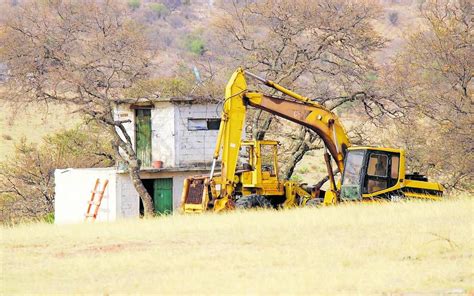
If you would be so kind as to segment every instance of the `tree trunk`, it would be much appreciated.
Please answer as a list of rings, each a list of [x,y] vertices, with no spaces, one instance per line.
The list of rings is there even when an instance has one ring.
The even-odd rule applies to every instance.
[[[306,140],[306,136],[307,132],[304,127],[300,127],[300,131],[297,144],[294,147],[289,154],[290,158],[286,161],[286,166],[282,173],[285,179],[290,179],[298,162],[301,161],[305,153],[310,150],[310,147],[307,145]]]
[[[254,139],[259,140],[263,140],[265,136],[265,135],[268,130],[273,119],[273,115],[264,114],[267,116],[264,121],[262,126],[260,128],[259,123],[260,116],[263,114],[262,110],[258,110],[253,122],[254,130],[253,135]]]
[[[143,203],[144,209],[144,217],[150,217],[154,216],[154,206],[152,198],[144,186],[139,174],[140,168],[138,161],[135,156],[135,159],[128,162],[129,170],[129,174],[135,189],[138,192],[139,196]]]
[[[136,155],[132,145],[131,139],[127,133],[121,122],[115,122],[115,126],[112,127],[112,132],[114,136],[115,140],[114,146],[116,147],[116,153],[118,158],[123,160],[128,164],[129,174],[133,184],[139,196],[142,201],[144,208],[144,215],[146,218],[154,216],[154,206],[152,198],[144,186],[142,181],[140,178],[140,162]],[[116,127],[118,127],[122,133],[125,138],[125,141],[121,138],[117,131]],[[122,150],[126,157],[119,152],[119,146]]]

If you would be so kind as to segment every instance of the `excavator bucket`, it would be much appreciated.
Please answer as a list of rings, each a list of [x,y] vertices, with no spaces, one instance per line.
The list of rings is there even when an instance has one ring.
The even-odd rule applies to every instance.
[[[209,194],[208,190],[209,186],[208,177],[198,176],[200,177],[189,177],[185,179],[183,188],[181,209],[185,213],[202,213],[207,209],[207,205],[209,201]]]

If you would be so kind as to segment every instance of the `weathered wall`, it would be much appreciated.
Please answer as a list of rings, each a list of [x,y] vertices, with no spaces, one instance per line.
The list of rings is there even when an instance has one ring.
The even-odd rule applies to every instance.
[[[96,179],[100,177],[101,183],[98,190],[101,190],[105,179],[109,180],[103,199],[98,211],[97,221],[113,221],[123,218],[135,218],[139,217],[139,198],[137,193],[133,186],[128,174],[117,174],[115,168],[88,168],[86,169],[63,169],[55,171],[55,223],[59,224],[83,222],[87,208]],[[93,213],[95,206],[91,207],[91,213]]]
[[[195,104],[178,104],[175,109],[175,120],[176,134],[177,134],[175,146],[176,152],[176,165],[182,167],[211,162],[217,138],[218,130],[188,130],[188,118],[199,118],[203,119],[208,118],[220,118],[221,106],[214,104],[199,105]]]
[[[106,189],[103,200],[98,212],[97,221],[113,221],[125,218],[139,218],[139,197],[127,173],[119,173],[113,168],[86,168],[84,169],[63,169],[55,171],[55,180],[56,184],[55,189],[55,224],[78,223],[83,222],[93,187],[97,178],[102,180],[109,179],[109,184]],[[176,214],[180,205],[184,179],[191,175],[198,175],[207,174],[209,171],[196,171],[152,172],[142,171],[140,176],[144,179],[173,178],[173,209]],[[92,207],[91,212],[92,214],[95,207]],[[100,184],[99,190],[103,187]]]
[[[188,119],[220,119],[221,105],[213,104],[203,104],[173,103],[166,101],[161,102],[154,102],[155,108],[151,110],[152,130],[152,161],[162,160],[164,167],[177,167],[200,166],[211,161],[217,137],[218,130],[188,130]],[[119,120],[129,120],[132,122],[124,124],[135,146],[135,111],[130,109],[130,105],[120,105],[115,112],[115,117]]]
[[[103,180],[108,179],[109,183],[106,189],[97,217],[97,221],[112,221],[116,219],[116,187],[115,170],[111,169],[63,169],[55,171],[55,224],[75,223],[84,221],[86,211],[93,187],[97,178],[101,178],[101,183],[99,187],[101,189],[103,185]],[[96,206],[91,207],[92,214]]]
[[[116,174],[116,181],[117,213],[117,218],[135,218],[139,217],[139,196],[133,185],[133,184],[128,174]]]
[[[155,102],[155,108],[151,110],[152,130],[152,161],[161,160],[163,163],[164,167],[174,167],[176,163],[174,144],[176,139],[175,134],[174,105],[168,102]]]

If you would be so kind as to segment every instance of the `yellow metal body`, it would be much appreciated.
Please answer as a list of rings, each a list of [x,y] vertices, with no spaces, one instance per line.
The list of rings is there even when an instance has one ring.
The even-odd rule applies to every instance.
[[[240,147],[248,150],[248,158],[246,162],[246,166],[239,170],[233,170],[233,180],[229,180],[229,169],[227,172],[227,179],[222,173],[216,173],[212,178],[201,176],[188,178],[185,180],[182,199],[182,210],[187,213],[203,212],[209,208],[209,201],[219,201],[213,203],[213,211],[220,211],[231,207],[230,202],[236,195],[243,196],[254,194],[270,197],[282,197],[285,201],[281,207],[289,208],[302,203],[312,197],[296,183],[292,181],[280,180],[278,172],[277,150],[278,142],[267,140],[246,140],[240,142]],[[198,193],[200,198],[198,203],[186,202],[192,186],[199,186],[203,185],[202,190]],[[232,188],[231,195],[227,197],[225,205],[221,197],[228,192],[225,187],[232,183]],[[269,147],[270,154],[264,154],[261,147]],[[271,169],[264,166],[263,159],[269,160]]]
[[[400,161],[397,181],[395,185],[385,189],[369,194],[362,194],[362,201],[370,201],[376,199],[381,196],[393,192],[397,192],[401,190],[406,189],[403,193],[404,196],[410,198],[416,198],[423,199],[438,200],[442,197],[437,194],[431,194],[423,193],[424,191],[429,192],[442,192],[443,188],[441,184],[434,182],[412,180],[406,179],[406,162],[405,151],[402,149],[379,147],[367,147],[360,146],[358,147],[352,147],[348,150],[368,150],[386,152],[398,154],[400,155]]]
[[[234,208],[233,202],[237,193],[241,195],[257,194],[267,196],[284,196],[282,207],[288,207],[305,204],[307,200],[314,198],[297,184],[286,180],[279,180],[277,170],[277,143],[273,141],[245,141],[241,139],[247,108],[249,106],[263,110],[284,118],[311,129],[321,137],[328,151],[336,163],[339,172],[344,173],[344,161],[346,153],[349,149],[375,150],[400,153],[400,165],[399,180],[396,185],[379,192],[362,195],[363,200],[372,200],[389,192],[396,191],[406,187],[416,189],[404,195],[410,197],[435,199],[439,197],[421,193],[424,189],[442,191],[442,187],[438,183],[410,180],[405,180],[405,155],[402,149],[363,147],[352,147],[348,136],[338,117],[332,112],[316,102],[283,87],[271,81],[265,80],[240,68],[232,74],[226,86],[221,122],[213,158],[213,166],[209,177],[195,177],[189,178],[185,181],[182,199],[182,207],[184,212],[199,212],[210,208],[210,202],[214,211]],[[251,76],[261,81],[266,85],[273,88],[290,97],[291,99],[270,96],[257,92],[247,90],[246,74]],[[324,195],[323,204],[328,205],[339,202],[340,179],[336,185],[328,154],[326,159],[328,174],[331,184],[330,189]],[[272,174],[261,170],[261,145],[273,145],[273,166],[276,172]],[[249,160],[252,170],[245,170],[236,174],[239,155],[242,146],[250,147],[251,152]],[[221,169],[219,174],[215,174],[215,167],[219,157],[221,157]],[[194,195],[198,186],[202,196],[197,199]]]

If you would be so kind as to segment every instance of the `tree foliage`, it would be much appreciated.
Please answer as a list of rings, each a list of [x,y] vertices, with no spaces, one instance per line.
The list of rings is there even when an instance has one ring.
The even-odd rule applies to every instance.
[[[233,1],[222,6],[227,12],[214,23],[221,33],[221,43],[243,54],[237,55],[240,64],[286,87],[297,89],[299,93],[313,98],[330,109],[334,109],[348,102],[358,102],[356,111],[365,112],[371,119],[387,114],[398,115],[390,96],[383,96],[375,84],[377,69],[373,60],[373,54],[384,46],[385,40],[373,28],[372,22],[379,17],[381,11],[376,3],[371,1],[310,1],[306,0],[288,1],[264,0],[266,1]],[[292,127],[291,145],[288,149],[288,158],[283,159],[285,176],[290,177],[296,164],[308,150],[322,147],[317,136],[303,127]],[[266,131],[277,130],[272,136],[280,134],[282,129],[273,117],[258,111],[254,117],[251,128],[254,138],[264,138]]]
[[[110,132],[117,151],[116,158],[121,158],[128,163],[130,174],[136,189],[143,201],[146,215],[153,215],[152,199],[141,182],[139,175],[140,164],[133,149],[133,143],[124,126],[124,122],[114,117],[114,108],[125,99],[124,91],[130,88],[137,82],[147,77],[149,73],[151,56],[147,50],[147,41],[143,32],[143,28],[129,17],[124,3],[116,1],[95,1],[91,0],[79,1],[65,0],[63,1],[27,1],[15,7],[9,12],[5,27],[6,31],[2,39],[1,59],[7,64],[9,71],[8,84],[12,92],[8,97],[23,101],[44,102],[52,101],[58,104],[66,104],[99,123]]]

